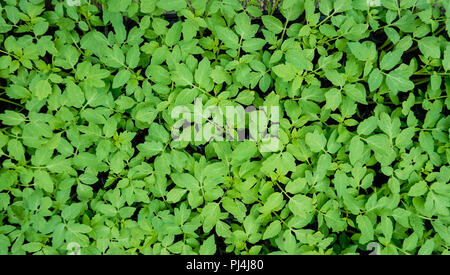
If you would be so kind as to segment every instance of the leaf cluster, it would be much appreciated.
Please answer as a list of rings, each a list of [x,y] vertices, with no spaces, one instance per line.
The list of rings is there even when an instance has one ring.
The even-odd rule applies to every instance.
[[[378,242],[382,254],[450,254],[450,146],[449,142],[450,40],[450,2],[445,0],[381,0],[379,6],[368,0],[283,0],[277,11],[260,11],[258,1],[219,0],[120,0],[80,1],[80,6],[69,6],[67,1],[19,0],[1,0],[0,9],[0,254],[66,254],[68,243],[79,243],[83,254],[364,254],[369,243]],[[258,141],[176,141],[169,136],[174,122],[170,112],[177,106],[192,108],[197,97],[207,106],[280,106],[280,147],[274,152],[261,152]]]

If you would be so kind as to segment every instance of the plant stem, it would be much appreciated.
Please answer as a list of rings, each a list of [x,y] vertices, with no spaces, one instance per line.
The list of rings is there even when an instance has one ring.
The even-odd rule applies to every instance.
[[[10,104],[11,104],[24,108],[24,106],[20,104],[14,102],[3,98],[0,98],[0,101],[6,102]]]

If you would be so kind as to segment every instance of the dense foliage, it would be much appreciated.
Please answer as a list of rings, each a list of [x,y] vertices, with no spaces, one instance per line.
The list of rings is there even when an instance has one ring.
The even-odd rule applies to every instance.
[[[82,254],[349,254],[367,253],[367,246],[380,247],[382,254],[449,254],[450,242],[449,94],[450,88],[450,1],[418,0],[281,0],[277,9],[260,10],[258,1],[218,0],[120,0],[82,1],[0,0],[0,125],[0,254],[66,254],[68,244],[78,243]],[[172,108],[182,105],[192,108],[197,97],[207,106],[280,106],[279,148],[273,152],[261,152],[258,141],[176,141],[171,136]]]

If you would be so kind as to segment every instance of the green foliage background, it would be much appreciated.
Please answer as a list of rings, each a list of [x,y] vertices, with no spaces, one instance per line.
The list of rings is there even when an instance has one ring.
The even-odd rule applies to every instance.
[[[246,1],[245,9],[239,0],[139,0],[81,1],[81,6],[68,6],[67,1],[17,0],[0,0],[0,90],[1,96],[0,169],[0,254],[66,254],[69,242],[79,243],[83,254],[364,254],[370,241],[378,243],[383,254],[449,254],[450,240],[449,132],[450,48],[450,1],[414,0],[381,0],[381,6],[368,6],[366,0],[282,0],[278,11],[261,12],[256,1]],[[171,111],[177,105],[193,106],[194,97],[200,97],[206,105],[223,107],[231,105],[281,106],[280,149],[272,153],[260,153],[258,142],[177,142],[170,139]]]

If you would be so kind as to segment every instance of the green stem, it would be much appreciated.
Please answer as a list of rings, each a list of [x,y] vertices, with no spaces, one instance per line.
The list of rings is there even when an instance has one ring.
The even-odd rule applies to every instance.
[[[239,59],[240,55],[242,40],[242,35],[239,40],[239,46],[237,54],[236,59]]]
[[[0,101],[6,102],[10,104],[11,104],[24,108],[24,106],[20,104],[14,102],[3,98],[0,98]]]
[[[195,13],[195,11],[192,5],[190,0],[186,0],[187,3],[192,12]]]
[[[273,15],[274,12],[278,6],[279,2],[279,0],[277,0],[275,4],[272,8],[271,13],[270,11],[270,15]]]
[[[283,41],[287,26],[288,22],[288,21],[287,19],[284,25],[280,41]]]
[[[321,21],[316,25],[312,28],[314,29],[317,29],[319,27],[325,22],[333,16],[336,12],[334,11],[329,15],[325,18],[325,19]]]

